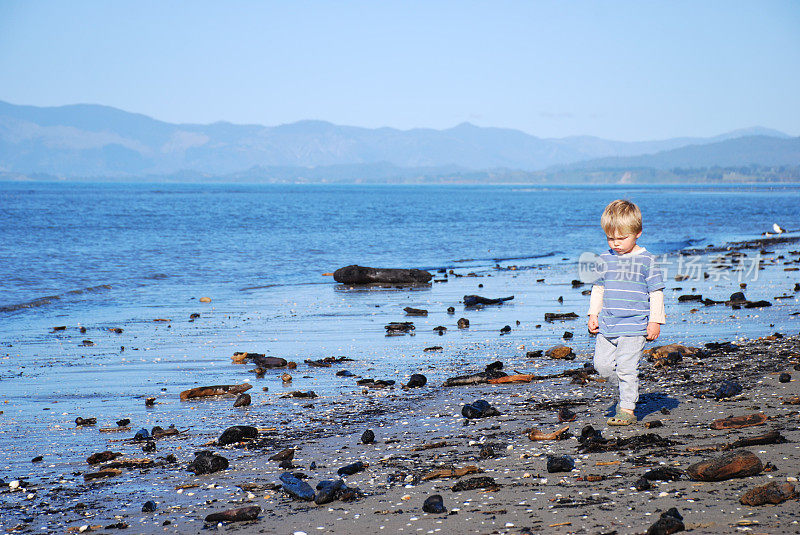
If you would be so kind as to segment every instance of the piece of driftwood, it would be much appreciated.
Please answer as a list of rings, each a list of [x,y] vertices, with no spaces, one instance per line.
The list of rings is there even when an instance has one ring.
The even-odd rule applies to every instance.
[[[500,377],[488,379],[488,383],[492,384],[515,383],[525,383],[530,382],[539,377],[531,374],[518,374],[516,375],[509,375],[504,377]]]
[[[755,413],[748,415],[731,417],[715,420],[711,423],[710,427],[715,430],[736,429],[761,425],[765,423],[769,419],[764,413]]]
[[[421,477],[423,481],[442,478],[459,478],[471,474],[483,472],[477,466],[469,465],[462,468],[452,468],[432,470]]]
[[[774,481],[751,489],[741,496],[740,501],[743,505],[756,506],[771,504],[777,505],[787,500],[797,497],[798,494],[793,484],[788,482],[780,482]]]
[[[444,447],[448,446],[448,443],[445,441],[436,441],[438,442],[428,443],[413,447],[411,451],[422,451]]]
[[[505,297],[501,298],[486,298],[481,296],[475,295],[465,295],[463,298],[464,305],[467,307],[470,307],[478,305],[488,305],[501,304],[504,302],[509,301],[514,299],[514,296]]]
[[[261,513],[261,508],[258,506],[248,506],[240,508],[232,509],[210,514],[205,517],[205,522],[226,522],[249,521],[256,520]]]
[[[739,478],[752,476],[760,473],[763,469],[763,463],[756,455],[746,450],[738,450],[740,451],[726,453],[721,456],[696,463],[688,467],[686,471],[690,478],[694,480],[705,481],[722,481],[734,478]]]
[[[396,284],[427,283],[431,280],[432,276],[429,272],[417,269],[393,268],[374,268],[355,265],[351,265],[337,269],[333,274],[334,281],[344,284],[361,284],[384,283]]]
[[[538,429],[531,429],[528,433],[528,438],[533,441],[560,440],[564,434],[570,429],[568,425],[550,433],[546,433]]]
[[[252,384],[246,383],[236,385],[219,385],[199,387],[183,391],[180,394],[180,400],[186,400],[194,398],[216,396],[230,394],[240,394],[252,388]]]
[[[779,444],[786,443],[787,439],[780,434],[776,429],[760,435],[746,438],[741,438],[722,446],[722,450],[729,450],[744,447],[773,444]]]

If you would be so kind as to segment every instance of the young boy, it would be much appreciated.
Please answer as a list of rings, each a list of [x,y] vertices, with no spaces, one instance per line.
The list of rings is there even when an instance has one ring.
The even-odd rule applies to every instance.
[[[646,340],[656,340],[660,333],[660,325],[665,323],[663,288],[665,287],[662,274],[656,265],[655,257],[637,244],[637,240],[642,234],[642,217],[639,208],[629,201],[615,200],[606,207],[601,218],[601,225],[607,236],[609,250],[601,255],[605,269],[600,278],[593,284],[588,315],[588,328],[591,333],[597,333],[594,365],[600,376],[607,378],[615,388],[618,383],[619,399],[615,416],[608,420],[608,425],[629,425],[637,421],[634,411],[638,398],[638,363]]]

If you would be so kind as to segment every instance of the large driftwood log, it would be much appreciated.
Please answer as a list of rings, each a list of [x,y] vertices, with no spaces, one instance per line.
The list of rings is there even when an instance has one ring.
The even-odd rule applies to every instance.
[[[392,268],[374,268],[355,265],[350,265],[336,270],[333,275],[335,281],[345,284],[357,284],[388,283],[392,284],[427,283],[432,279],[432,275],[427,271],[416,269]]]
[[[184,400],[201,397],[205,397],[229,394],[240,394],[252,388],[252,384],[245,383],[237,385],[219,385],[199,387],[180,392],[180,399]]]
[[[504,302],[514,299],[514,296],[505,297],[501,298],[486,298],[481,296],[475,295],[465,295],[463,298],[464,305],[467,307],[472,307],[478,305],[486,305],[501,304]]]

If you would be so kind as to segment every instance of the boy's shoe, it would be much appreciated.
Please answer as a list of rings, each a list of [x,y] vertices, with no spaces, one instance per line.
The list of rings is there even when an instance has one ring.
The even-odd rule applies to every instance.
[[[620,410],[618,410],[616,414],[612,417],[607,420],[607,424],[611,426],[625,426],[633,424],[637,422],[638,420],[636,416],[625,412]]]

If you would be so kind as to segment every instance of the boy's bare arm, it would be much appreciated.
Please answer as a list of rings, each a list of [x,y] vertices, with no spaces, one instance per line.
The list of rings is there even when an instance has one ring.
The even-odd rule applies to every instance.
[[[588,319],[587,326],[590,333],[596,334],[599,330],[599,326],[598,317],[599,313],[602,308],[604,289],[604,287],[599,285],[593,285],[590,300],[590,304],[588,314]]]

